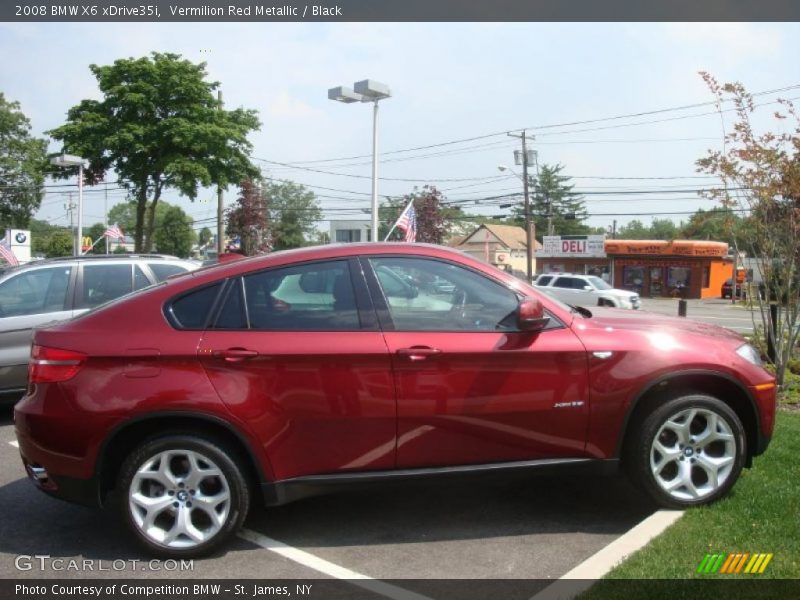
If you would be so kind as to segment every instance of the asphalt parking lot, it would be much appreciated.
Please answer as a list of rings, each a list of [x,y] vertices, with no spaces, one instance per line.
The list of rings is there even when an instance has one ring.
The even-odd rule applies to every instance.
[[[267,510],[255,505],[246,524],[245,539],[238,538],[221,554],[194,562],[192,571],[153,572],[147,565],[130,561],[150,559],[135,545],[114,513],[74,506],[43,495],[26,480],[14,443],[11,409],[0,412],[0,504],[4,512],[0,524],[0,579],[123,577],[306,579],[323,577],[393,579],[557,579],[656,510],[654,506],[621,476],[603,477],[580,473],[482,481],[405,484],[309,499]],[[36,564],[29,570],[17,569],[18,555],[48,555],[53,558],[94,560],[96,565],[113,565],[115,573],[42,569]]]
[[[734,305],[730,299],[725,300],[719,298],[699,300],[687,300],[687,314],[686,318],[717,325],[731,329],[742,334],[753,333],[753,316],[757,325],[761,323],[761,318],[757,308],[754,311],[745,304],[738,302]],[[643,298],[641,310],[672,316],[678,316],[678,300],[669,298]]]

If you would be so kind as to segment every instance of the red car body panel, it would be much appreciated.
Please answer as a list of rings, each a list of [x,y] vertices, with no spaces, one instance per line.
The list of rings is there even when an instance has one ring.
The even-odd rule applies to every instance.
[[[570,329],[554,329],[534,335],[523,333],[493,333],[387,332],[385,336],[392,356],[397,386],[398,442],[397,466],[401,468],[500,462],[583,455],[588,415],[588,387],[586,351]],[[430,355],[398,354],[404,349],[413,349],[419,345],[439,351]],[[553,408],[560,402],[565,408]]]
[[[722,328],[632,311],[596,308],[592,318],[583,317],[513,277],[475,259],[446,248],[414,244],[357,244],[303,249],[236,261],[189,273],[114,302],[74,320],[36,332],[34,344],[82,352],[89,357],[74,378],[59,383],[34,385],[16,408],[16,429],[24,462],[44,465],[55,480],[60,476],[86,480],[96,476],[106,442],[125,424],[166,414],[193,415],[225,423],[246,444],[265,482],[317,474],[500,462],[559,457],[615,458],[632,403],[660,378],[683,372],[702,372],[730,379],[749,393],[757,409],[761,434],[768,439],[774,425],[775,391],[772,375],[735,354],[743,338]],[[490,332],[412,332],[386,331],[332,332],[185,331],[173,327],[164,315],[164,305],[182,292],[249,272],[288,264],[368,254],[423,256],[451,262],[484,274],[523,296],[538,297],[556,325],[538,333]],[[214,351],[243,347],[259,354],[241,362],[214,357]],[[441,352],[411,359],[407,349],[422,346]]]

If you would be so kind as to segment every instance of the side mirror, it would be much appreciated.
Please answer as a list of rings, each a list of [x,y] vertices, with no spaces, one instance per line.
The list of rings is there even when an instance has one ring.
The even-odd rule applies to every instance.
[[[549,317],[544,316],[544,308],[540,300],[531,297],[527,297],[520,300],[517,310],[517,327],[520,331],[533,332],[542,331],[549,321]]]

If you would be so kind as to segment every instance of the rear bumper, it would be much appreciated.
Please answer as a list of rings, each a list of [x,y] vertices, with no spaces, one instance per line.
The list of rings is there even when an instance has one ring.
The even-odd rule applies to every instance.
[[[24,401],[15,407],[15,430],[22,462],[29,480],[33,485],[46,494],[71,502],[89,506],[101,506],[98,481],[85,457],[73,456],[47,448],[36,442],[31,434],[31,419],[36,419],[36,415],[27,414],[24,408]],[[88,478],[84,476],[87,472],[91,475]],[[67,421],[64,426],[68,427]]]

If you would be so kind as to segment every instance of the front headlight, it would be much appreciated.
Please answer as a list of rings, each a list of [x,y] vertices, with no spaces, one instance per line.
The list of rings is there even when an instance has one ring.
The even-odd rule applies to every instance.
[[[737,349],[736,352],[739,356],[751,363],[758,366],[762,366],[762,361],[759,353],[752,345],[748,344],[744,344]]]

